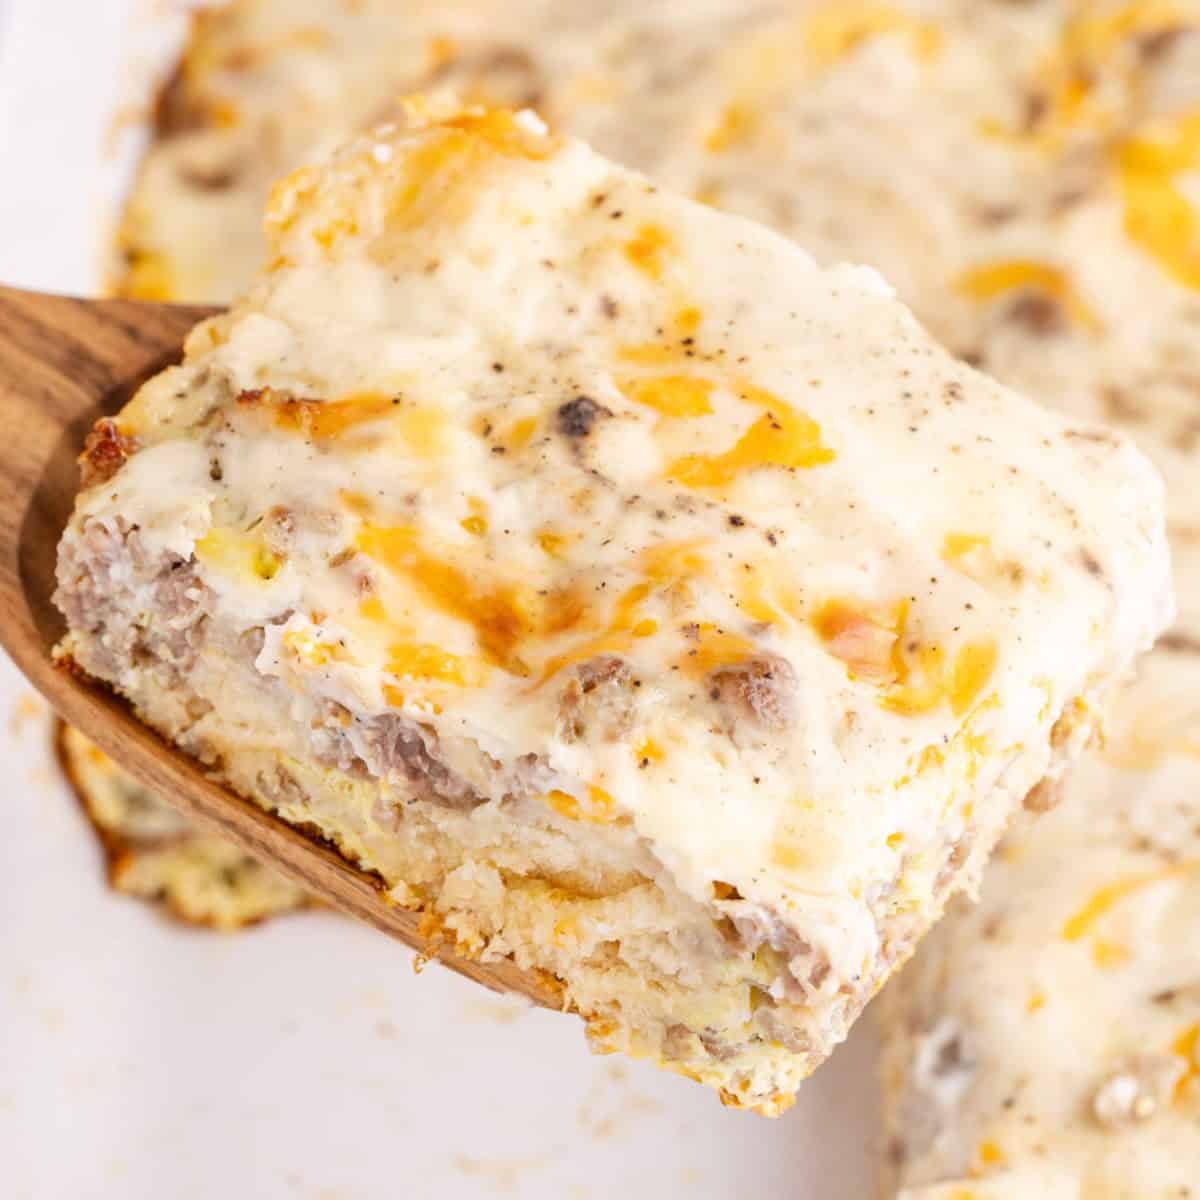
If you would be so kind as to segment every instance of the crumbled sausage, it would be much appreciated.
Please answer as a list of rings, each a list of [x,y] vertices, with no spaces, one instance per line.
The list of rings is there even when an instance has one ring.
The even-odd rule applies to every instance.
[[[796,1015],[794,1006],[787,1006],[791,1011],[780,1012],[780,1006],[769,995],[759,992],[764,998],[759,1004],[754,1014],[754,1025],[767,1040],[781,1044],[792,1054],[808,1054],[814,1049],[811,1035],[796,1027]]]
[[[709,675],[711,697],[736,715],[745,715],[760,725],[773,730],[787,729],[794,720],[797,682],[794,670],[788,661],[776,655],[761,655],[735,665],[719,668]]]
[[[1137,50],[1145,62],[1153,63],[1167,56],[1184,37],[1198,33],[1196,28],[1185,26],[1170,26],[1144,35],[1136,40]]]
[[[1063,307],[1056,298],[1037,291],[1026,291],[1016,298],[1007,310],[1007,318],[1035,336],[1044,337],[1062,333],[1068,324]]]
[[[1190,654],[1200,654],[1200,640],[1183,633],[1174,632],[1163,635],[1158,642],[1159,647],[1173,653]]]
[[[613,655],[600,655],[578,665],[561,692],[559,703],[559,732],[564,741],[574,742],[590,736],[612,741],[629,733],[633,720],[633,701],[636,685],[631,669],[623,659]]]
[[[486,798],[478,793],[467,781],[436,758],[437,738],[431,730],[399,715],[388,714],[376,717],[364,724],[361,730],[362,743],[368,751],[372,773],[401,775],[411,784],[419,797],[439,806],[467,812],[485,802]],[[328,728],[337,751],[344,757],[348,748],[336,746],[343,732],[336,723]]]
[[[1200,977],[1189,983],[1184,983],[1154,994],[1151,998],[1154,1003],[1162,1005],[1170,1005],[1180,1002],[1188,1004],[1200,1004]]]
[[[295,514],[291,509],[277,504],[266,513],[263,525],[263,536],[270,550],[277,555],[285,557],[292,547],[296,530]]]
[[[694,1058],[700,1043],[698,1035],[682,1023],[672,1023],[665,1031],[662,1043],[662,1052],[666,1061],[682,1062]]]
[[[953,1080],[961,1084],[971,1076],[977,1065],[976,1058],[965,1032],[956,1021],[948,1019],[943,1021],[925,1035],[920,1045],[918,1069],[931,1080],[938,1081]]]

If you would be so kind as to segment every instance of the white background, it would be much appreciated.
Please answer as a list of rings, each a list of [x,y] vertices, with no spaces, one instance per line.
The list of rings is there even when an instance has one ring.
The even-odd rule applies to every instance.
[[[763,1200],[861,1200],[873,1194],[876,1130],[873,1039],[865,1026],[803,1090],[795,1109],[776,1122],[721,1108],[714,1094],[642,1064],[590,1057],[575,1019],[522,1009],[433,967],[417,978],[405,949],[334,915],[297,915],[233,937],[185,930],[103,887],[98,850],[60,780],[48,749],[48,717],[9,664],[0,660],[0,1200],[292,1200],[510,1196],[554,1200],[738,1197]],[[115,110],[145,94],[147,48],[161,52],[168,4],[120,0],[0,0],[0,282],[61,290],[92,290],[122,161],[104,149]]]

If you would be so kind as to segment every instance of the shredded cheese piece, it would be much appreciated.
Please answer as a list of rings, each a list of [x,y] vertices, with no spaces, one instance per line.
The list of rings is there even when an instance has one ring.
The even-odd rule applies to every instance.
[[[1031,260],[1016,259],[983,264],[968,270],[958,277],[955,285],[960,292],[974,300],[987,301],[1016,291],[1031,290],[1043,293],[1058,302],[1073,321],[1090,332],[1097,333],[1103,331],[1102,323],[1080,296],[1065,272],[1051,265]]]
[[[1100,919],[1121,901],[1147,887],[1200,872],[1200,859],[1176,864],[1160,870],[1117,881],[1098,890],[1081,909],[1074,914],[1063,926],[1062,935],[1066,941],[1077,941],[1084,937]]]
[[[814,59],[823,66],[833,65],[850,55],[867,39],[880,35],[901,34],[907,37],[915,57],[923,61],[933,60],[940,54],[943,44],[942,30],[932,21],[918,19],[892,4],[859,2],[855,0],[831,0],[818,9],[809,19],[807,29],[808,50]]]
[[[1127,140],[1116,153],[1116,165],[1125,212],[1124,225],[1129,238],[1147,252],[1177,282],[1188,288],[1200,288],[1200,216],[1176,183],[1176,175],[1200,167],[1200,112],[1194,112],[1155,136]]]
[[[673,246],[673,240],[667,232],[658,225],[647,223],[638,230],[636,236],[625,245],[625,255],[632,264],[652,279],[657,280],[661,278],[663,272],[665,255]]]
[[[834,451],[822,443],[821,427],[805,414],[793,408],[766,390],[753,385],[742,385],[738,390],[742,400],[768,410],[753,423],[732,448],[719,454],[689,454],[675,461],[668,469],[668,478],[686,486],[701,489],[727,488],[741,472],[766,467],[805,469],[826,465],[835,459]]]
[[[713,411],[710,398],[714,385],[709,381],[695,376],[672,375],[668,376],[625,381],[620,384],[621,391],[632,401],[650,407],[664,416],[672,418],[687,418],[708,415]]]

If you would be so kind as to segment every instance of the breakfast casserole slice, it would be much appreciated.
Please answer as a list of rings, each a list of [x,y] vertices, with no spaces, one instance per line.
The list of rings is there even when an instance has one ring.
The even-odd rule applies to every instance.
[[[868,268],[820,269],[800,248],[762,228],[672,195],[524,116],[477,109],[431,117],[414,104],[406,117],[280,183],[267,211],[271,266],[232,310],[193,331],[184,362],[148,383],[116,420],[100,421],[83,456],[84,489],[60,547],[58,601],[69,622],[61,656],[120,690],[145,719],[245,796],[332,841],[460,952],[554,975],[598,1048],[649,1056],[765,1113],[777,1113],[958,889],[971,885],[1012,812],[1051,783],[1089,736],[1109,687],[1161,628],[1170,610],[1160,481],[1121,437],[1046,413],[943,353]]]
[[[119,892],[161,905],[163,910],[184,923],[228,932],[313,903],[301,888],[244,852],[226,838],[202,829],[129,775],[78,730],[59,722],[55,730],[55,744],[63,771],[104,850],[111,886]]]
[[[910,966],[884,993],[884,1095],[892,1177],[885,1195],[920,1200],[1168,1200],[1194,1195],[1200,1170],[1200,700],[1200,655],[1168,648],[1156,651],[1120,707],[1104,755],[1092,754],[1071,774],[1062,806],[1003,844],[985,878],[978,906],[955,905]]]

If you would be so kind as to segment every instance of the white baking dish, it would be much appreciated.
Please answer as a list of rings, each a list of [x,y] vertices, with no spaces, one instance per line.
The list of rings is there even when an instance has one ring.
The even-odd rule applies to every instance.
[[[93,838],[58,777],[48,746],[48,722],[11,666],[0,659],[0,792],[6,816],[0,846],[0,1195],[7,1200],[214,1200],[372,1200],[395,1197],[655,1198],[752,1196],[765,1200],[861,1200],[872,1193],[876,1144],[873,1041],[868,1022],[803,1091],[793,1111],[776,1122],[721,1108],[710,1092],[640,1064],[589,1056],[579,1022],[503,1002],[436,967],[417,978],[406,950],[337,916],[305,914],[229,937],[186,930],[105,889]],[[134,147],[115,158],[103,152],[113,114],[149,74],[138,64],[148,51],[162,59],[178,26],[161,0],[0,0],[0,282],[75,292],[97,288],[105,224]]]

